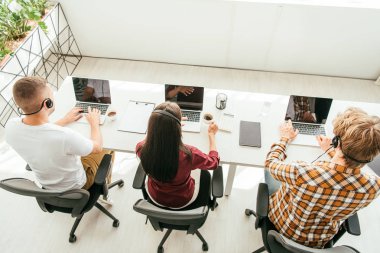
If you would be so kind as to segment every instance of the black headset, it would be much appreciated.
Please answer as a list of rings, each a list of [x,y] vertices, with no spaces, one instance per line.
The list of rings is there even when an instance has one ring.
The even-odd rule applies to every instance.
[[[367,164],[365,163],[369,163],[373,160],[359,160],[350,156],[343,151],[341,143],[341,139],[340,136],[334,136],[331,143],[331,147],[328,149],[322,154],[315,159],[312,163],[313,163],[317,160],[322,156],[328,152],[333,148],[337,148],[339,145],[344,156],[358,163]]]
[[[156,113],[169,117],[173,119],[181,126],[181,122],[177,117],[165,110],[155,110],[151,113]]]
[[[47,98],[42,101],[41,106],[37,111],[30,113],[26,113],[22,112],[21,108],[19,106],[17,109],[19,113],[19,114],[24,115],[32,115],[37,113],[41,111],[45,104],[48,109],[52,108],[54,104],[52,100],[49,98]]]

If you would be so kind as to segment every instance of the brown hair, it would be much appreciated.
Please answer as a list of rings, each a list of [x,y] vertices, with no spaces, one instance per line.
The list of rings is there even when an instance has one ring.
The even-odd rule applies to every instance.
[[[353,168],[356,167],[361,167],[365,165],[363,163],[359,163],[347,157],[348,156],[361,161],[371,160],[379,154],[380,150],[380,117],[369,115],[361,109],[352,107],[347,109],[346,111],[340,114],[333,120],[334,134],[340,137],[341,142],[340,147],[343,153],[346,154],[345,159],[348,166]]]
[[[182,132],[181,125],[173,118],[169,116],[153,112],[151,115],[149,120],[146,140],[143,146],[138,150],[143,168],[146,173],[154,179],[161,182],[170,182],[177,174],[179,162],[179,152],[182,151],[187,155],[187,158],[191,159],[191,152],[182,142]],[[163,110],[180,120],[181,120],[181,111],[179,107],[176,103],[169,102],[165,102],[158,105],[155,109],[158,110]]]
[[[17,105],[22,109],[24,113],[30,113],[34,111],[38,110],[41,105],[41,94],[43,90],[47,87],[47,82],[45,79],[38,77],[25,77],[20,79],[14,84],[13,89],[13,97]]]

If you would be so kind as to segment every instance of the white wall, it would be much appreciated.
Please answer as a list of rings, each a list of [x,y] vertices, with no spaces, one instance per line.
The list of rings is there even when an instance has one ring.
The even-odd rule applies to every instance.
[[[240,1],[202,0],[163,0],[157,1],[105,0],[60,0],[83,55],[92,56],[212,66],[323,75],[375,79],[380,75],[380,9],[324,7],[299,5],[264,4]]]

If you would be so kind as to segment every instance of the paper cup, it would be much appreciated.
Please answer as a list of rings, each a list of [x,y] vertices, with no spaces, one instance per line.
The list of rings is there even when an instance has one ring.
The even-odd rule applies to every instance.
[[[112,121],[116,120],[117,116],[117,113],[115,109],[109,109],[107,113],[107,118],[111,121]]]
[[[212,124],[210,123],[214,122],[214,116],[210,113],[204,113],[203,118],[203,122],[206,124]]]

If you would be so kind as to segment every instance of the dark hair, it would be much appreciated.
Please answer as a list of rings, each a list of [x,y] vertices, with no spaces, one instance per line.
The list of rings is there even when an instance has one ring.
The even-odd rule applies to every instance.
[[[146,140],[143,146],[139,149],[141,162],[144,170],[149,176],[158,181],[163,182],[170,182],[177,174],[179,162],[179,152],[182,151],[187,154],[189,160],[192,156],[190,151],[182,142],[182,134],[181,127],[176,120],[166,115],[152,112],[149,120]],[[163,110],[171,114],[180,120],[181,120],[181,112],[179,107],[176,103],[166,102],[157,106],[155,110]]]

